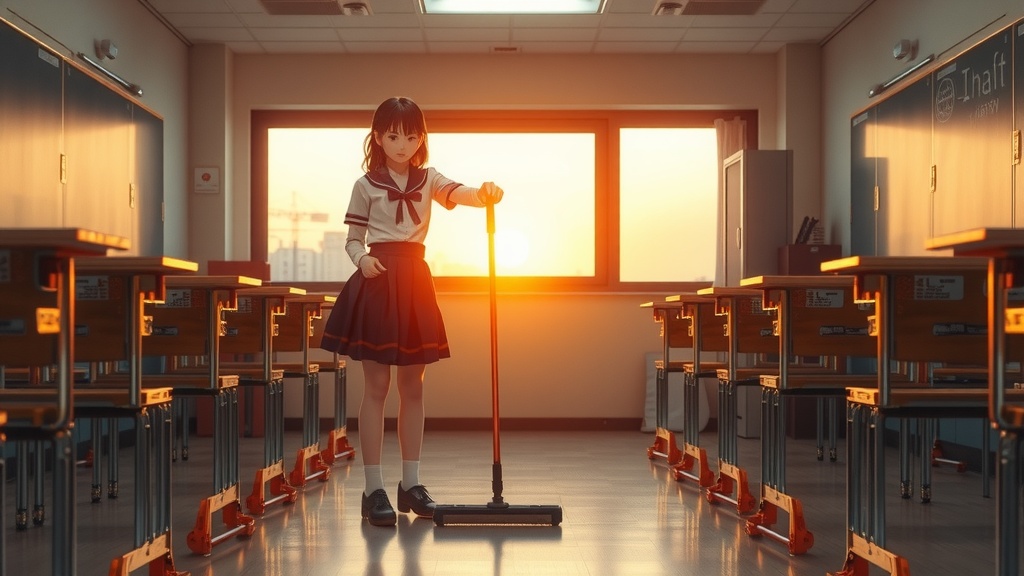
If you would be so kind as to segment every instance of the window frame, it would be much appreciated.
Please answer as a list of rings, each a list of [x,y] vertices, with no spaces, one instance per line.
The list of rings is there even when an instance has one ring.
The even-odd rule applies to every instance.
[[[747,148],[757,147],[757,110],[595,110],[577,111],[555,110],[441,110],[424,109],[430,133],[447,132],[589,132],[595,134],[594,275],[585,277],[558,277],[498,276],[497,283],[499,290],[515,292],[681,292],[708,286],[707,282],[623,282],[619,280],[619,130],[623,128],[713,128],[715,119],[738,117],[747,121]],[[251,187],[250,230],[250,253],[253,260],[268,261],[269,208],[268,203],[268,130],[276,128],[370,127],[374,110],[252,110],[251,117],[250,182]],[[487,277],[463,277],[437,276],[434,285],[441,292],[475,292],[487,290]],[[297,282],[296,286],[318,291],[338,291],[344,282]]]

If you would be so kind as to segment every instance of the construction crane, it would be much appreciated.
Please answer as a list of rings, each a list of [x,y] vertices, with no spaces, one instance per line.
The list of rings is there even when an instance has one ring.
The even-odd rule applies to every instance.
[[[272,208],[268,210],[269,217],[283,217],[289,219],[291,223],[292,259],[292,280],[298,280],[298,249],[300,228],[299,223],[305,221],[316,223],[324,223],[328,222],[329,217],[328,213],[301,211],[298,206],[298,191],[292,191],[292,199],[290,209]]]

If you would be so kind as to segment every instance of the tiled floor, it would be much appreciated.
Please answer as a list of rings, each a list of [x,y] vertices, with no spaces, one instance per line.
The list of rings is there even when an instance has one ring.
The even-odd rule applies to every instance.
[[[808,528],[814,533],[815,544],[807,554],[792,558],[778,541],[748,537],[732,506],[709,504],[692,482],[674,482],[664,462],[650,461],[645,453],[654,435],[637,432],[505,432],[501,443],[506,501],[512,504],[558,504],[565,515],[561,526],[435,527],[431,521],[400,514],[397,528],[373,528],[359,519],[363,478],[358,460],[336,464],[327,483],[311,482],[293,505],[273,505],[258,521],[251,538],[229,540],[215,547],[210,558],[191,554],[184,541],[194,522],[200,496],[210,492],[210,449],[204,439],[194,439],[189,460],[173,466],[175,566],[196,576],[261,575],[272,576],[419,575],[538,575],[819,576],[842,567],[845,551],[845,461],[842,448],[838,463],[817,462],[810,441],[789,441],[788,491],[803,499]],[[898,498],[895,451],[890,449],[888,523],[889,548],[908,558],[913,575],[978,575],[994,573],[994,500],[982,498],[981,476],[947,467],[935,469],[932,504]],[[420,476],[437,500],[447,503],[484,504],[491,498],[492,441],[488,432],[427,432]],[[89,503],[90,469],[78,469],[78,575],[105,575],[111,558],[124,552],[132,540],[132,488],[122,480],[120,499]],[[50,528],[33,526],[23,532],[13,532],[13,485],[8,483],[5,519],[9,576],[49,575]],[[241,493],[251,492],[253,472],[262,461],[262,439],[242,439]],[[385,448],[385,477],[393,503],[401,469],[395,435],[388,433]],[[759,476],[759,441],[740,439],[740,464],[747,468],[755,493]],[[131,450],[122,451],[123,477],[130,478]],[[285,454],[294,454],[300,435],[288,433]],[[701,442],[714,456],[715,436],[705,432]]]

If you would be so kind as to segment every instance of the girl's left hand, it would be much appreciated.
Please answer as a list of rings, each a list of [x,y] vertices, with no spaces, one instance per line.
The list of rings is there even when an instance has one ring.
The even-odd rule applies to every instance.
[[[484,182],[479,189],[480,200],[485,204],[496,204],[502,199],[503,193],[503,189],[491,182]]]

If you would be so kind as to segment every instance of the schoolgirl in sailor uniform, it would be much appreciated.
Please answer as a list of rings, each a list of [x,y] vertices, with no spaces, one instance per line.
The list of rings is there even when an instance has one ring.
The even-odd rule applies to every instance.
[[[403,462],[403,477],[398,488],[398,510],[432,517],[434,502],[417,478],[424,420],[422,387],[425,365],[451,356],[429,268],[422,257],[433,202],[452,210],[457,205],[480,207],[500,201],[503,191],[490,181],[475,189],[447,178],[433,168],[427,168],[427,132],[422,112],[414,102],[406,98],[391,98],[378,106],[365,144],[364,175],[355,183],[344,220],[349,228],[346,251],[358,269],[345,284],[327,321],[320,347],[362,362],[365,384],[359,415],[359,436],[366,480],[361,515],[373,525],[392,526],[398,520],[384,489],[380,464],[383,440],[384,405],[390,388],[391,366],[397,366],[397,385],[400,395],[398,436]]]

